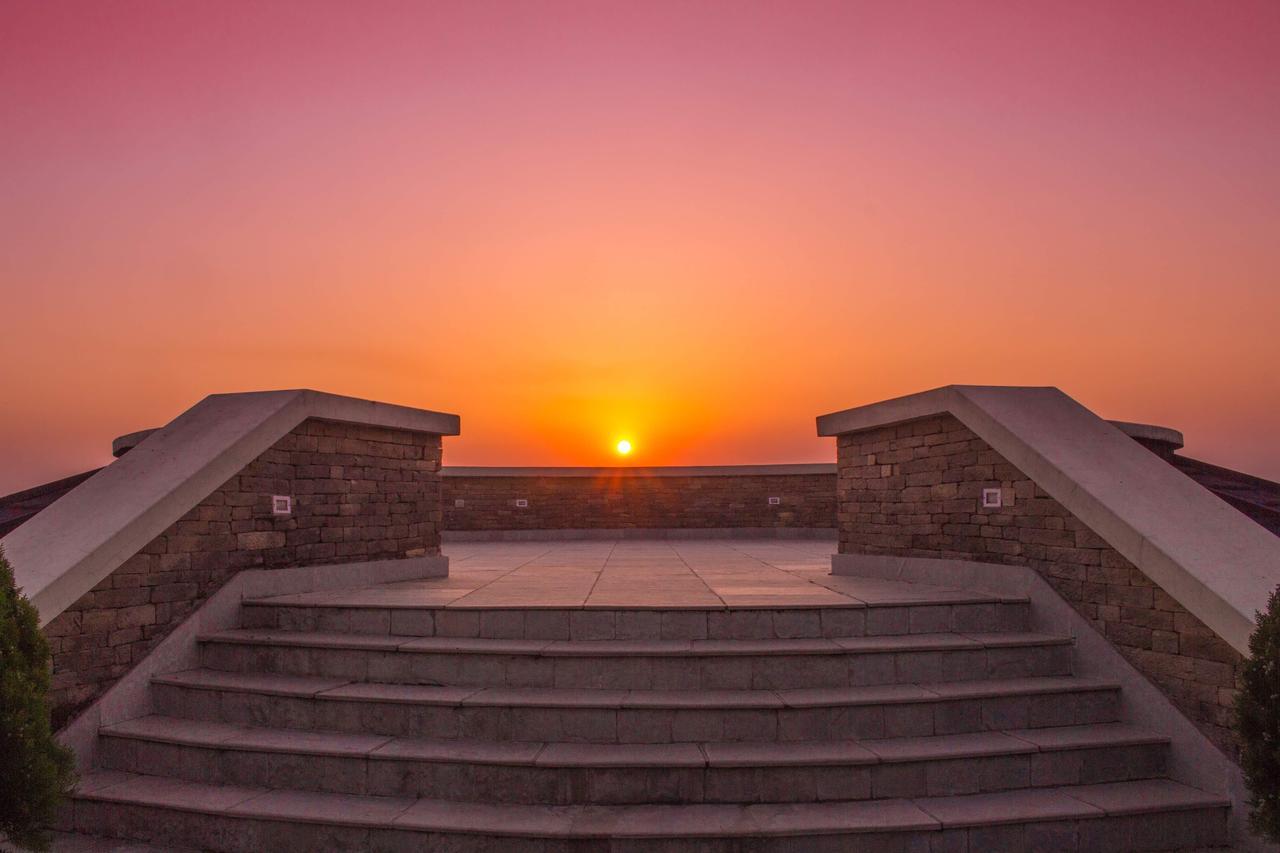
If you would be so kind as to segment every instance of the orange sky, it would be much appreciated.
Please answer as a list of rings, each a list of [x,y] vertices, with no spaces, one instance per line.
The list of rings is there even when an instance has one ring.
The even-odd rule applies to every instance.
[[[14,2],[0,6],[0,401],[0,494],[104,463],[113,435],[163,423],[209,392],[302,386],[461,413],[464,435],[445,444],[451,464],[609,464],[618,437],[632,438],[631,465],[831,460],[832,442],[814,437],[814,415],[952,382],[1058,385],[1104,416],[1169,424],[1187,432],[1189,454],[1280,479],[1280,4],[1180,2],[644,4]]]

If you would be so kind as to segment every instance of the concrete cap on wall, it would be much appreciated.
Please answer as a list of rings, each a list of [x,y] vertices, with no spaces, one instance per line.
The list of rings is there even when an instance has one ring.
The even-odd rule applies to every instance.
[[[41,625],[45,625],[266,450],[308,418],[319,419],[441,435],[458,435],[461,423],[456,415],[300,389],[210,395],[160,429],[151,432],[127,452],[0,541],[21,587],[39,611]]]
[[[119,458],[127,452],[135,447],[159,428],[150,428],[129,433],[115,438],[112,443],[112,454],[114,458]]]
[[[836,436],[944,414],[953,416],[1008,460],[1237,650],[1246,655],[1255,612],[1263,608],[1280,580],[1280,540],[1134,440],[1118,427],[1102,419],[1055,387],[950,386],[821,416],[817,420],[818,435]]]
[[[1171,450],[1182,449],[1185,445],[1184,436],[1179,430],[1157,425],[1137,423],[1115,420],[1109,420],[1110,423],[1135,440],[1167,446]]]

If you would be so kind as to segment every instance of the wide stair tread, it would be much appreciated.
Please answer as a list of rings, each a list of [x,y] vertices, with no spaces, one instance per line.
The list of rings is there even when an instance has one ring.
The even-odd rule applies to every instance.
[[[604,850],[616,837],[639,850],[720,850],[869,849],[934,846],[955,836],[972,850],[1002,837],[1012,849],[1041,849],[1039,839],[1104,849],[1153,849],[1171,843],[1197,847],[1223,843],[1229,801],[1167,778],[1171,739],[1120,721],[1119,682],[1071,675],[1074,637],[1029,629],[1029,602],[1023,598],[887,582],[860,586],[868,599],[840,606],[680,607],[473,607],[427,603],[410,587],[306,594],[245,602],[240,628],[200,634],[199,668],[153,676],[154,715],[102,727],[98,769],[81,778],[72,807],[76,829],[224,849],[248,838],[275,839],[270,846],[409,849],[441,843],[478,851],[546,846]]]
[[[949,735],[849,741],[635,744],[557,743],[414,738],[244,726],[153,715],[102,727],[101,733],[108,737],[228,750],[263,751],[314,756],[338,756],[557,767],[605,767],[792,766],[822,764],[863,764],[892,761],[957,759],[1083,748],[1105,748],[1168,743],[1169,738],[1134,725],[1119,723]]]
[[[663,805],[553,806],[468,803],[441,800],[334,794],[215,785],[103,770],[85,775],[75,795],[76,799],[248,819],[511,837],[581,838],[625,837],[654,838],[803,836],[844,833],[922,831],[1014,823],[1097,819],[1130,815],[1225,808],[1229,801],[1167,779],[1012,791],[988,794],[860,802]]]
[[[762,610],[798,610],[990,603],[1020,603],[1029,600],[1025,595],[1005,595],[968,589],[902,581],[881,580],[877,582],[863,581],[856,592],[849,591],[841,602],[800,603],[788,602],[776,596],[763,595],[761,601],[728,604],[640,603],[589,603],[569,598],[559,599],[553,594],[535,605],[523,600],[516,602],[468,603],[463,595],[450,595],[443,583],[436,582],[432,585],[442,598],[432,601],[414,584],[391,584],[353,589],[284,594],[243,599],[246,606],[375,609],[502,611],[535,610],[633,611],[638,610],[703,612]]]
[[[765,595],[757,602],[735,600],[733,604],[683,606],[676,602],[626,602],[585,604],[581,601],[509,602],[498,600],[472,604],[461,601],[432,601],[419,590],[386,588],[298,594],[242,601],[241,620],[245,628],[335,631],[387,636],[441,636],[563,640],[650,639],[758,639],[905,634],[946,631],[1021,631],[1027,628],[1030,605],[1029,598],[900,583],[891,583],[860,591],[861,598],[845,596],[834,602],[824,597],[822,603]]]
[[[937,633],[821,638],[679,640],[545,640],[377,635],[336,632],[274,630],[241,628],[203,634],[198,638],[202,643],[354,650],[465,654],[528,655],[551,657],[649,657],[809,655],[1011,648],[1073,644],[1072,637],[1036,632]]]
[[[773,690],[640,690],[591,688],[443,686],[356,682],[349,679],[232,672],[209,669],[195,669],[153,677],[152,683],[197,689],[221,690],[324,699],[354,699],[444,705],[604,708],[753,708],[792,708],[941,701],[1068,692],[1119,690],[1118,682],[1072,676],[1052,676],[929,683]]]

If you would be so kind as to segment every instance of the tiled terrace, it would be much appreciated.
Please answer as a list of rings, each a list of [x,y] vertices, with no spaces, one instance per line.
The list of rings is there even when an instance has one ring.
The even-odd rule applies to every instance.
[[[407,581],[371,587],[363,590],[311,593],[273,598],[278,603],[321,605],[340,601],[344,606],[482,608],[504,607],[605,608],[832,607],[953,600],[959,590],[882,580],[830,576],[830,558],[835,542],[751,539],[747,540],[648,540],[470,543],[447,544],[444,549],[451,561],[449,578]]]

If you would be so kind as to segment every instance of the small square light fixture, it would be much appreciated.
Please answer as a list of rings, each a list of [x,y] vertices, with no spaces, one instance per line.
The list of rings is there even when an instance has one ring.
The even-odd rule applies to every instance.
[[[985,488],[982,492],[982,508],[998,508],[1002,507],[1002,491],[998,488]]]
[[[780,505],[781,502],[780,497],[770,496],[767,500],[769,505],[773,506]]]
[[[454,504],[455,508],[461,508],[465,507],[465,499],[455,499]]]
[[[527,508],[529,504],[527,499],[515,499],[515,506],[518,508]]]
[[[273,515],[291,515],[292,511],[292,500],[291,496],[275,495],[272,498],[272,511]]]

